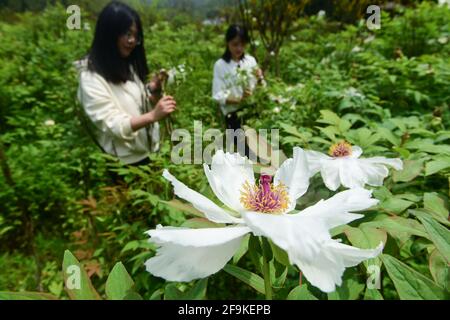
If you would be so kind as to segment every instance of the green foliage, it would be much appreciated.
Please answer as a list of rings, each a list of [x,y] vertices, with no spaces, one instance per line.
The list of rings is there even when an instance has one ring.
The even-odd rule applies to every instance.
[[[170,143],[165,139],[160,153],[150,155],[151,164],[143,167],[128,167],[101,153],[85,133],[76,115],[77,78],[71,63],[85,55],[92,40],[92,30],[69,31],[65,26],[66,15],[64,6],[51,6],[40,14],[27,13],[16,15],[14,22],[0,22],[0,132],[5,158],[0,161],[8,166],[13,183],[0,174],[0,266],[0,299],[149,299],[260,298],[266,293],[263,270],[269,270],[273,298],[280,299],[448,299],[449,268],[448,207],[450,176],[450,115],[448,108],[450,93],[449,24],[450,10],[430,4],[420,4],[417,8],[403,9],[395,16],[382,16],[382,30],[368,31],[363,24],[340,26],[315,16],[297,19],[294,31],[280,48],[280,77],[267,73],[268,86],[252,96],[253,107],[241,111],[251,128],[280,128],[282,151],[289,155],[294,146],[326,152],[332,143],[342,140],[361,146],[365,156],[402,157],[404,170],[391,172],[383,187],[373,188],[373,194],[381,202],[350,225],[332,230],[334,236],[359,248],[372,248],[382,241],[385,245],[383,256],[348,270],[337,292],[326,295],[310,285],[290,263],[286,253],[271,242],[262,243],[267,259],[263,261],[261,244],[256,237],[246,237],[239,250],[223,271],[203,280],[187,283],[168,283],[145,272],[144,262],[156,252],[144,232],[158,224],[199,228],[213,226],[197,210],[173,197],[171,188],[161,176],[164,167],[192,188],[211,198],[213,194],[201,173],[201,165],[177,166],[170,162]],[[187,70],[185,79],[172,88],[179,109],[172,118],[174,127],[193,130],[193,120],[202,120],[204,128],[223,128],[222,118],[210,97],[213,63],[222,55],[224,26],[201,26],[181,17],[164,21],[152,10],[142,11],[147,56],[151,70],[168,69],[184,64]],[[307,193],[297,203],[300,209],[332,195],[315,176]],[[64,290],[69,265],[80,266],[83,291]],[[370,289],[366,282],[372,265],[381,266],[381,287]],[[115,185],[109,176],[112,170],[125,181]],[[255,54],[261,61],[266,51],[255,43]],[[98,10],[92,7],[82,16],[93,26],[95,22],[88,13]],[[30,220],[34,226],[32,241],[28,238]]]

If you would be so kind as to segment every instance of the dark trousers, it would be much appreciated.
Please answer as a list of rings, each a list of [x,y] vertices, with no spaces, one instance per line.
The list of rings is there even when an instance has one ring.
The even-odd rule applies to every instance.
[[[228,114],[225,116],[226,129],[230,129],[235,130],[242,129],[243,119],[237,115],[237,112],[233,112]],[[250,151],[246,141],[245,140],[245,136],[234,136],[234,140],[235,152],[237,152],[238,140],[239,139],[244,139],[245,152],[245,156],[249,157],[249,155]]]
[[[123,183],[125,182],[122,176],[120,176],[117,172],[113,171],[108,171],[111,178],[114,183],[114,184],[118,184]],[[129,164],[127,166],[135,167],[139,166],[146,165],[150,164],[150,159],[147,157],[140,161],[135,163]]]

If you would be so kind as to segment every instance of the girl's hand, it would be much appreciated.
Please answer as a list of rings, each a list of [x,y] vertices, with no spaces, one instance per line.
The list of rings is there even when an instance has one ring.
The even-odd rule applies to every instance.
[[[252,95],[253,94],[251,89],[249,88],[245,88],[242,98],[243,99],[244,99]]]
[[[255,71],[255,75],[257,78],[258,79],[262,79],[264,78],[264,74],[262,70],[263,69],[257,68]]]
[[[153,112],[153,117],[152,117],[154,121],[158,121],[166,117],[170,114],[176,110],[176,102],[173,97],[169,96],[165,96],[159,100],[155,107],[151,112],[152,114]]]
[[[158,93],[161,94],[162,88],[162,83],[160,77],[157,75],[156,74],[148,84],[147,82],[147,86],[152,94],[158,95]]]

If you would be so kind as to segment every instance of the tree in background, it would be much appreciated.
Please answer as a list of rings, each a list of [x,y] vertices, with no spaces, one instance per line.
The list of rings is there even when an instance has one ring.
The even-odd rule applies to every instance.
[[[278,57],[282,46],[285,40],[291,33],[294,21],[302,14],[306,4],[311,0],[238,0],[238,5],[243,26],[247,28],[252,42],[252,50],[254,50],[255,35],[258,34],[266,51],[262,66],[265,70],[269,65],[271,59],[274,60],[276,74],[279,75],[280,69]]]
[[[371,5],[379,5],[384,11],[392,12],[397,6],[413,6],[425,1],[434,2],[438,2],[435,0],[388,0],[390,1],[382,0],[350,0],[346,1],[338,0],[311,0],[305,9],[305,14],[310,15],[316,14],[321,10],[325,11],[327,16],[328,17],[333,20],[339,21],[343,23],[353,23],[366,16],[367,7]]]

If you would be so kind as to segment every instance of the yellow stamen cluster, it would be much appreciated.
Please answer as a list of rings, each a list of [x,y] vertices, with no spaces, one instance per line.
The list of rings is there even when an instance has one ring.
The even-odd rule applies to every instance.
[[[352,146],[348,143],[345,141],[341,141],[341,142],[334,144],[330,147],[329,151],[329,155],[333,157],[341,157],[350,156],[352,153]]]
[[[286,186],[280,183],[276,187],[272,184],[266,184],[252,185],[246,181],[242,188],[241,193],[240,201],[243,205],[245,209],[257,212],[273,214],[279,214],[284,212],[288,209],[289,203],[289,198]]]

